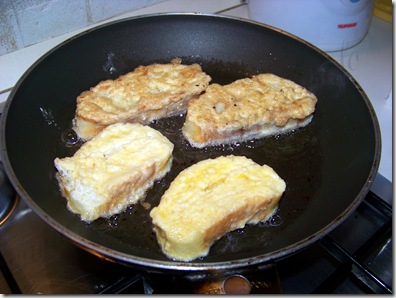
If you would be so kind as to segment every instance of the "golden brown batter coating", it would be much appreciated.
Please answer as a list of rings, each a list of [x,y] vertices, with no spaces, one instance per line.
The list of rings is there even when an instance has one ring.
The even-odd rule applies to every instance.
[[[135,122],[147,124],[153,120],[178,114],[186,110],[188,101],[193,97],[202,93],[208,85],[211,79],[201,68],[199,64],[183,65],[180,59],[174,59],[170,64],[155,64],[137,67],[134,71],[121,76],[114,80],[105,80],[89,90],[83,92],[78,96],[76,114],[73,123],[73,128],[82,139],[87,140],[91,138],[108,125],[120,122]]]
[[[146,190],[152,187],[154,181],[160,179],[170,170],[172,162],[172,153],[174,146],[168,139],[159,132],[150,127],[135,123],[117,123],[108,126],[92,139],[84,144],[72,157],[56,158],[54,162],[56,168],[59,185],[63,195],[67,200],[67,208],[74,213],[79,214],[82,220],[90,222],[100,217],[106,218],[122,212],[130,205],[134,204],[145,197]]]
[[[240,79],[228,85],[222,86],[215,84],[211,84],[203,95],[190,101],[188,105],[188,110],[185,124],[183,128],[183,134],[192,145],[199,148],[207,146],[243,141],[286,132],[307,125],[311,121],[317,100],[316,96],[303,87],[291,81],[272,74],[260,74],[251,78]]]
[[[236,229],[242,228],[247,224],[255,224],[267,220],[276,212],[279,201],[286,187],[285,181],[270,167],[266,165],[262,166],[243,156],[236,156],[230,155],[201,161],[182,171],[174,180],[162,197],[158,207],[153,208],[150,214],[159,243],[164,253],[170,258],[183,261],[190,261],[207,255],[212,244],[227,233]]]

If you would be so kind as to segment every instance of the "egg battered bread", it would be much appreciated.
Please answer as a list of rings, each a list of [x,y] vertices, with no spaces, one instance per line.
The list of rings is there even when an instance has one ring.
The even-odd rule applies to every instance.
[[[215,84],[211,84],[203,95],[189,102],[186,120],[182,130],[184,136],[192,146],[200,148],[208,146],[238,142],[261,138],[266,136],[285,133],[300,127],[305,126],[311,122],[317,100],[316,96],[301,86],[291,81],[272,74],[260,74],[251,78],[240,79],[228,85],[222,86]]]
[[[105,80],[89,90],[83,92],[78,96],[75,117],[73,121],[73,128],[81,139],[89,140],[108,125],[120,122],[134,122],[146,124],[156,119],[175,115],[186,110],[189,99],[202,93],[209,84],[211,77],[204,73],[199,64],[183,65],[180,59],[174,59],[170,64],[155,64],[137,67],[134,71],[121,76],[114,80]]]
[[[118,123],[107,127],[91,140],[83,144],[79,150],[72,157],[56,158],[54,162],[58,171],[57,176],[62,193],[67,200],[67,208],[74,213],[79,214],[82,220],[90,222],[102,217],[106,218],[123,211],[128,206],[144,198],[146,190],[152,186],[155,180],[162,178],[170,169],[172,161],[173,144],[159,132],[149,127],[140,124]]]
[[[256,224],[261,221],[266,221],[276,211],[278,203],[286,187],[285,183],[272,168],[266,165],[262,166],[243,156],[236,156],[230,155],[201,161],[184,170],[176,177],[162,197],[158,207],[153,208],[150,214],[158,241],[164,253],[170,258],[175,260],[188,261],[207,255],[212,244],[226,233],[236,229],[242,228],[247,224]]]

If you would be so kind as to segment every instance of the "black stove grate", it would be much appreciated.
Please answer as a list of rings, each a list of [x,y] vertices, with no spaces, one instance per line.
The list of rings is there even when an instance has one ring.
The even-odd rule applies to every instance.
[[[4,285],[2,286],[6,287],[6,285],[9,289],[10,293],[15,294],[22,294],[22,293],[16,281],[7,264],[3,256],[0,251],[0,268],[3,275],[4,281],[3,280]],[[2,289],[1,292],[3,294],[8,292],[9,291],[6,292],[6,289]]]
[[[360,285],[364,292],[371,293],[391,294],[393,289],[388,285],[372,271],[360,261],[362,255],[368,248],[365,247],[358,251],[356,255],[352,256],[341,247],[330,237],[324,237],[320,243],[340,264],[336,271],[329,277],[318,287],[312,293],[331,293],[335,291],[337,287],[349,277],[356,279],[355,283],[361,281]],[[377,241],[377,237],[381,237],[391,231],[391,225],[387,224],[372,238]],[[371,244],[367,243],[367,246],[372,246]]]
[[[312,293],[333,293],[340,284],[350,277],[354,279],[355,283],[359,284],[360,288],[366,293],[392,294],[392,287],[366,265],[367,261],[371,256],[375,255],[378,248],[382,249],[385,245],[390,244],[392,233],[392,210],[390,206],[379,198],[374,193],[370,192],[360,208],[372,208],[377,212],[384,216],[383,224],[363,243],[356,252],[352,255],[341,246],[330,236],[326,236],[320,241],[320,245],[339,262],[339,266],[335,272],[318,287]]]
[[[349,293],[360,294],[392,294],[393,271],[392,258],[393,254],[392,247],[392,207],[370,191],[354,213],[332,232],[321,239],[318,243],[298,254],[280,262],[279,269],[284,293],[341,294]],[[288,271],[292,271],[291,275]]]

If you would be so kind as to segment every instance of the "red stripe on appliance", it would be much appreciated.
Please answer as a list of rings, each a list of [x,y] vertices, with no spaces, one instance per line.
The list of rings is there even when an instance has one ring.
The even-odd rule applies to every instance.
[[[357,22],[353,22],[355,23],[342,24],[338,24],[338,29],[343,29],[348,28],[355,27],[357,26]]]

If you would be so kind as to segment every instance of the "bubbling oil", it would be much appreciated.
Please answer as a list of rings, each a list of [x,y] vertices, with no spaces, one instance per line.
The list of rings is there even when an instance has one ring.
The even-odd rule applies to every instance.
[[[263,227],[277,227],[283,224],[283,220],[280,214],[276,213],[275,214],[268,219],[268,220],[258,223],[258,226]]]
[[[69,147],[74,147],[80,143],[80,139],[77,134],[73,129],[66,129],[61,135],[61,141],[64,145],[66,147],[71,148]]]

